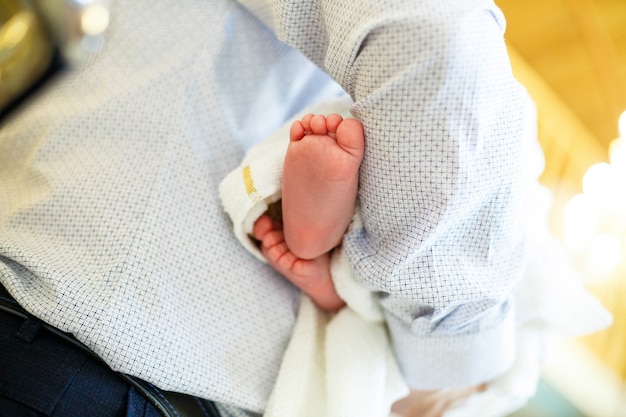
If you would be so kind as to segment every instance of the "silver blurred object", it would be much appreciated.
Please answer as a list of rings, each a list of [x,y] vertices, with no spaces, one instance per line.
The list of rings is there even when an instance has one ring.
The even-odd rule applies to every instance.
[[[105,0],[0,0],[0,116],[4,115],[8,109],[25,96],[39,87],[50,72],[61,67],[70,68],[101,49],[104,43],[104,35],[109,23],[109,10]]]
[[[104,33],[109,24],[109,10],[104,0],[33,0],[32,2],[48,29],[61,53],[63,59],[70,64],[77,64],[88,55],[98,52],[104,43]]]

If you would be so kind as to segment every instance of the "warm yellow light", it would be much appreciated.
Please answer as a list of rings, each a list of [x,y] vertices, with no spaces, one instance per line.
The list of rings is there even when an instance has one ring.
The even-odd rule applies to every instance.
[[[580,194],[573,197],[566,205],[563,212],[564,230],[564,238],[567,246],[573,253],[582,253],[587,249],[598,232],[599,225],[602,213],[602,208],[596,199],[586,194]]]
[[[621,115],[619,119],[618,125],[620,136],[620,137],[625,138],[626,138],[626,111],[624,111]]]
[[[617,138],[612,141],[609,146],[610,163],[612,167],[621,168],[626,168],[626,139],[622,138]]]
[[[605,233],[595,237],[585,260],[585,268],[588,277],[595,279],[604,277],[614,269],[619,263],[621,255],[620,240],[614,235]]]
[[[108,9],[104,6],[100,4],[95,4],[88,7],[83,11],[81,18],[81,27],[84,33],[88,35],[100,35],[105,31],[109,24],[110,17]]]
[[[588,169],[583,178],[582,185],[584,193],[599,199],[602,201],[609,201],[613,192],[615,192],[614,187],[615,182],[613,173],[609,164],[602,162],[593,165]]]
[[[621,261],[622,253],[621,239],[626,237],[626,193],[622,192],[623,186],[626,181],[626,111],[619,118],[620,137],[612,141],[609,148],[610,163],[598,163],[589,167],[582,180],[583,193],[575,196],[566,204],[563,214],[564,228],[563,238],[567,248],[581,260],[587,278],[594,280],[606,278]]]

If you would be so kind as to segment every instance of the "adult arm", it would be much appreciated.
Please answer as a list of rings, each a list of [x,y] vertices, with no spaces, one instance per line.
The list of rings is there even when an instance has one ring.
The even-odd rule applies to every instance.
[[[370,1],[314,0],[299,2],[284,0],[242,1],[286,43],[294,47],[336,79],[355,101],[352,112],[363,124],[366,136],[366,151],[360,174],[359,201],[365,229],[348,234],[343,242],[358,279],[380,293],[396,355],[409,384],[416,389],[468,386],[488,381],[502,374],[512,363],[514,352],[514,319],[509,297],[523,270],[523,245],[519,212],[519,170],[524,93],[511,74],[503,38],[504,18],[491,1]]]

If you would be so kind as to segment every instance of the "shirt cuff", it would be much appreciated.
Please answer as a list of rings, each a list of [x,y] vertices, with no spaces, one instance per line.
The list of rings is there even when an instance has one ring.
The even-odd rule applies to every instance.
[[[421,327],[431,325],[426,321],[420,322],[414,321],[409,328],[406,322],[391,314],[386,313],[386,318],[395,354],[406,381],[413,389],[432,390],[445,388],[468,387],[491,381],[502,375],[513,365],[515,357],[516,328],[515,311],[511,302],[500,308],[498,320],[488,325],[483,321],[478,330],[468,333],[445,334],[436,329],[426,331]]]

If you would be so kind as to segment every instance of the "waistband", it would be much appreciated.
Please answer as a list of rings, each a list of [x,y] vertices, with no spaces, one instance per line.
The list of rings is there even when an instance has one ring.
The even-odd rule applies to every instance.
[[[163,391],[149,383],[129,375],[115,372],[117,376],[133,388],[156,408],[164,417],[220,417],[219,411],[213,402],[183,394]],[[94,359],[108,367],[96,354],[72,335],[47,324],[26,311],[10,294],[6,288],[0,282],[0,310],[21,318],[30,323],[27,327],[32,338],[41,328],[49,331],[77,349],[86,353]]]

